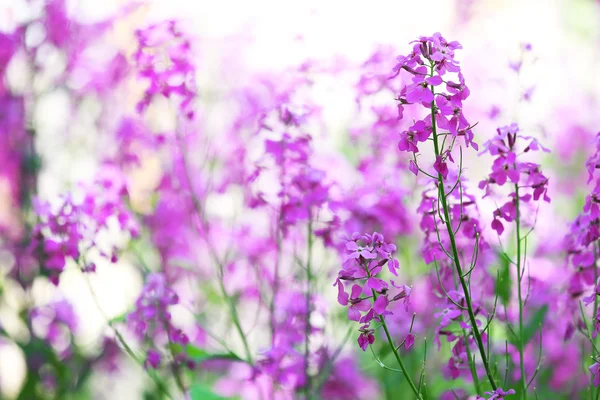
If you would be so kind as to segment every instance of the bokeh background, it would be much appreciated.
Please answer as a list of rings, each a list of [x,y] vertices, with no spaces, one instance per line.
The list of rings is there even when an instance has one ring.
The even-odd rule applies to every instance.
[[[165,19],[178,19],[195,40],[198,49],[197,82],[207,97],[217,102],[206,125],[218,143],[222,121],[231,117],[225,96],[228,89],[245,84],[261,74],[275,74],[305,63],[321,66],[327,73],[316,79],[310,94],[321,106],[323,123],[315,140],[322,156],[318,161],[341,180],[348,179],[332,155],[344,153],[352,127],[357,123],[352,71],[380,48],[390,55],[389,70],[395,65],[394,55],[405,53],[412,39],[437,32],[464,45],[460,60],[473,96],[465,103],[472,121],[481,120],[475,133],[486,139],[492,136],[496,127],[514,121],[544,142],[553,152],[541,160],[551,180],[552,209],[538,219],[539,241],[552,241],[557,234],[552,227],[563,226],[582,208],[586,177],[584,162],[600,122],[599,104],[600,98],[600,1],[586,0],[441,0],[360,2],[356,1],[220,1],[156,0],[136,4],[103,35],[98,51],[87,53],[83,69],[91,72],[116,50],[132,57],[136,47],[134,29]],[[38,197],[47,201],[94,177],[114,121],[99,122],[101,114],[133,111],[145,85],[131,78],[111,97],[112,104],[103,107],[98,96],[75,96],[52,80],[65,68],[65,56],[49,46],[37,55],[45,71],[32,82],[33,73],[26,58],[17,56],[5,67],[6,85],[16,93],[33,90],[37,96],[29,115],[36,133],[34,146],[43,161],[37,184]],[[105,261],[94,275],[85,276],[77,267],[67,268],[57,287],[42,279],[32,287],[33,303],[43,305],[60,295],[72,302],[78,319],[77,344],[94,349],[106,329],[106,319],[117,317],[130,309],[144,284],[134,259],[123,258],[115,266]],[[138,399],[146,380],[143,370],[126,359],[117,378],[98,373],[93,377],[94,398],[119,399]],[[23,357],[18,347],[8,341],[0,347],[0,397],[9,399],[18,394],[27,372]],[[149,209],[148,194],[159,182],[161,163],[150,154],[130,176],[130,193],[136,210]],[[0,308],[0,325],[17,338],[24,333],[17,313],[26,296],[21,287],[4,278]],[[70,17],[83,23],[94,23],[120,12],[127,3],[120,1],[75,0],[65,2]],[[44,1],[0,0],[0,31],[9,32],[41,11]],[[0,222],[18,232],[21,223],[11,202],[9,184],[0,178]],[[173,110],[163,104],[153,105],[147,121],[156,131],[174,128]],[[211,214],[234,216],[238,201],[225,195],[217,195],[207,202]],[[486,175],[477,158],[472,156],[468,170],[473,182]],[[29,27],[26,37],[33,44],[44,39],[43,26]],[[9,251],[0,252],[0,264],[5,274],[15,261]],[[75,78],[64,85],[74,87],[90,82],[83,72],[80,82]],[[175,312],[175,317],[184,322],[189,316]],[[522,60],[523,64],[518,74],[514,66]],[[541,264],[540,273],[553,274]],[[523,56],[527,43],[533,49]],[[417,192],[418,183],[406,189]],[[123,240],[116,234],[108,240]],[[334,299],[334,289],[327,295]],[[96,296],[90,295],[90,284]]]

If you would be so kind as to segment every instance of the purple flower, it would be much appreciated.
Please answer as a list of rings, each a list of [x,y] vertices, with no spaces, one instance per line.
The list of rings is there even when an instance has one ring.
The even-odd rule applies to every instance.
[[[348,316],[349,320],[355,321],[359,321],[361,317],[361,312],[368,312],[371,308],[371,304],[369,300],[361,298],[363,292],[363,288],[359,285],[355,284],[352,288],[352,290],[349,301],[350,305],[348,308]]]
[[[150,349],[147,353],[145,362],[144,363],[145,368],[148,368],[157,369],[160,364],[161,360],[161,356],[159,352],[154,349]]]
[[[196,68],[192,60],[192,45],[182,32],[178,24],[174,21],[165,21],[137,31],[138,48],[134,55],[134,59],[139,70],[139,76],[149,81],[143,98],[137,105],[137,112],[144,113],[156,95],[168,98],[179,98],[178,106],[182,114],[188,119],[193,119],[194,115],[193,102],[196,96],[195,77]],[[169,60],[166,68],[157,66],[165,64],[164,59]]]
[[[438,82],[432,78],[426,78],[427,71],[425,67],[420,67],[416,70],[417,74],[412,78],[413,84],[407,86],[406,95],[406,100],[410,103],[430,103],[434,100],[434,96],[430,89],[429,90],[430,81],[437,82],[437,84],[441,83],[441,78],[439,77],[440,82]]]
[[[377,298],[378,299],[374,302],[373,309],[377,314],[381,315],[386,313],[386,309],[389,304],[388,300],[387,295],[382,295]]]
[[[66,300],[59,300],[40,307],[33,308],[30,312],[31,323],[35,331],[39,333],[41,337],[60,352],[65,354],[69,351],[68,347],[71,342],[72,334],[75,333],[78,327],[78,321],[72,305]]]
[[[448,167],[446,163],[442,158],[441,156],[437,156],[434,164],[434,168],[445,180],[447,177],[449,172]]]
[[[506,396],[508,395],[512,395],[516,393],[514,389],[510,389],[507,391],[505,391],[501,388],[497,388],[496,390],[489,392],[485,392],[485,394],[491,396],[487,399],[490,400],[497,400],[502,399]]]
[[[394,244],[386,243],[383,235],[376,232],[372,234],[359,235],[355,233],[345,241],[344,247],[348,257],[344,263],[334,284],[338,290],[338,304],[348,307],[348,319],[362,324],[359,330],[361,333],[358,339],[359,346],[364,350],[375,340],[370,324],[374,320],[381,320],[387,315],[393,314],[388,309],[391,303],[402,300],[407,308],[411,290],[409,286],[397,285],[392,281],[388,282],[378,276],[381,272],[384,265],[388,263],[388,270],[397,277],[398,261],[391,256],[396,249]],[[349,295],[342,281],[363,282],[362,284],[354,283]]]
[[[396,78],[402,70],[411,75],[411,83],[403,86],[397,99],[399,103],[398,107],[400,120],[404,116],[405,106],[411,104],[420,104],[432,112],[439,130],[446,129],[455,137],[464,137],[466,146],[472,145],[475,149],[478,145],[473,142],[473,133],[468,122],[463,113],[462,103],[469,95],[469,90],[466,85],[458,63],[454,58],[454,51],[463,47],[457,42],[447,42],[439,32],[430,37],[421,37],[415,41],[412,52],[406,56],[397,56],[398,63],[393,69],[393,73],[390,79]],[[427,115],[424,119],[416,121],[410,129],[402,132],[397,146],[400,151],[419,152],[418,143],[426,141],[432,132],[431,123],[431,115]],[[448,172],[444,161],[438,158],[433,168],[446,179]],[[418,169],[414,160],[410,160],[409,169],[417,176]],[[458,83],[444,77],[446,73],[457,73]],[[444,82],[446,91],[440,89]],[[427,65],[432,65],[433,70],[428,69]]]
[[[410,333],[406,336],[404,344],[406,350],[408,350],[413,346],[415,339],[414,334]]]
[[[368,329],[369,325],[367,324],[368,325],[363,325],[360,329],[361,334],[359,335],[358,342],[360,348],[365,352],[369,345],[374,343],[375,339],[374,335],[373,334],[374,330],[372,329]]]
[[[502,223],[498,218],[494,218],[494,219],[491,224],[491,228],[495,230],[496,231],[498,235],[501,235],[503,233],[504,229],[504,227]]]
[[[518,125],[514,123],[508,126],[498,127],[496,136],[484,144],[484,149],[481,154],[487,152],[496,157],[493,163],[491,172],[488,179],[480,182],[479,187],[486,190],[485,196],[490,195],[492,185],[502,186],[510,181],[512,187],[519,185],[519,201],[525,203],[542,199],[547,202],[551,201],[547,194],[549,180],[541,171],[540,166],[534,163],[521,161],[522,156],[530,151],[547,150],[534,139],[530,137],[519,135],[520,131]],[[507,223],[516,220],[516,191],[509,194],[512,199],[494,211],[494,219],[491,227],[500,235],[504,232],[504,227],[501,220],[504,219]]]
[[[599,374],[600,368],[600,363],[596,362],[590,366],[589,369],[593,376],[593,385],[596,386],[596,387],[600,385],[600,372]]]

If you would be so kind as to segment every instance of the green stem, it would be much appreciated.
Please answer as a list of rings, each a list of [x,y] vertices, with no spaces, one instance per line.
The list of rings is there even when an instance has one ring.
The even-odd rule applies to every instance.
[[[274,273],[273,290],[270,305],[269,303],[271,338],[271,343],[274,344],[275,339],[276,323],[275,306],[280,284],[280,270],[282,247],[282,233],[281,229],[284,218],[284,198],[282,195],[280,202],[277,223],[275,231],[276,251],[276,258],[274,268]],[[286,174],[285,161],[281,165],[280,181],[283,182],[284,177]],[[284,147],[283,151],[285,151],[285,140],[282,143]]]
[[[230,313],[235,327],[242,341],[246,355],[247,361],[251,366],[253,364],[253,360],[251,351],[245,335],[240,323],[239,318],[235,304],[233,298],[227,294],[224,284],[222,264],[218,263],[219,267],[219,284],[222,294],[226,301],[230,309]]]
[[[184,396],[186,392],[186,388],[184,383],[180,375],[180,369],[176,362],[176,358],[174,350],[174,344],[171,338],[171,330],[168,323],[166,318],[163,315],[158,317],[162,319],[163,325],[167,333],[168,345],[169,352],[171,356],[172,360],[171,367],[171,371],[177,385]]]
[[[126,353],[139,365],[154,382],[159,391],[169,399],[173,399],[166,385],[157,374],[144,366],[144,361],[140,359],[131,348],[106,314],[100,304],[89,278],[87,276],[85,280],[93,300],[99,312],[107,322],[107,324],[113,332],[118,341],[121,345]]]
[[[313,245],[312,222],[312,217],[309,212],[307,239],[307,251],[306,274],[306,280],[307,284],[305,300],[306,302],[305,339],[304,360],[305,388],[306,398],[311,398],[311,389],[312,383],[308,368],[310,351],[309,346],[310,340],[309,342],[311,327],[310,319],[311,313],[311,286],[313,277],[312,274],[312,249]]]
[[[522,281],[521,250],[520,218],[520,212],[519,189],[518,184],[515,184],[515,200],[516,216],[515,221],[516,225],[517,247],[517,273],[518,283],[517,287],[518,291],[519,313],[519,349],[520,363],[520,381],[523,399],[527,399],[527,390],[525,373],[524,362],[523,321]]]
[[[594,285],[598,284],[598,273],[597,262],[598,256],[597,249],[597,245],[598,244],[594,243]],[[595,317],[597,313],[598,309],[598,298],[597,294],[594,298],[594,303],[593,316]],[[595,285],[594,287],[594,291],[596,290]]]
[[[245,334],[242,328],[233,298],[228,294],[224,285],[224,267],[223,263],[220,259],[217,252],[208,236],[208,223],[205,219],[201,204],[194,190],[188,167],[187,153],[183,145],[180,146],[183,165],[183,174],[187,184],[190,197],[195,211],[202,224],[203,230],[196,226],[199,235],[205,242],[208,248],[212,261],[218,266],[219,284],[220,290],[230,309],[230,313],[235,327],[242,341],[246,355],[246,360],[251,366],[253,363],[252,355]]]
[[[453,257],[453,261],[457,270],[462,290],[464,295],[471,326],[488,379],[493,389],[496,390],[497,386],[489,365],[483,342],[477,323],[473,309],[469,289],[462,272],[455,236],[451,224],[448,205],[442,176],[438,171],[438,187],[440,200],[442,204],[444,217],[448,234],[451,244]],[[435,99],[431,104],[431,113],[433,140],[435,154],[438,158],[441,153],[439,148],[437,130],[435,116]],[[431,92],[435,95],[433,86],[431,86]]]
[[[415,384],[412,379],[408,373],[396,347],[389,331],[383,315],[379,316],[379,317],[385,332],[388,343],[398,363],[403,374],[417,399],[422,400],[423,398]],[[376,292],[372,289],[373,298],[376,300],[377,296]]]
[[[280,228],[282,221],[282,211],[283,207],[280,207],[280,216],[277,223],[276,232],[276,256],[274,269],[273,288],[271,299],[269,306],[270,319],[271,339],[271,343],[274,344],[276,331],[276,313],[275,306],[278,293],[279,289],[280,273],[281,252],[282,248],[281,232]]]
[[[470,368],[472,376],[476,391],[477,395],[482,393],[479,380],[477,373],[476,366],[474,360],[474,356],[471,351],[469,346],[467,334],[465,329],[463,329],[463,337],[465,341],[466,351],[467,349],[467,355],[469,360]]]
[[[462,329],[463,334],[463,338],[465,342],[465,345],[469,362],[470,369],[472,376],[476,392],[478,395],[482,395],[484,393],[481,391],[480,382],[477,373],[476,366],[474,361],[474,357],[469,346],[468,340],[468,336],[465,328]],[[455,290],[458,291],[458,282],[454,273],[453,276],[455,286]],[[466,322],[464,316],[461,316],[461,319]]]
[[[593,265],[594,271],[594,291],[596,290],[595,285],[599,284],[598,283],[598,275],[597,262],[598,256],[597,247],[597,243],[593,243],[594,257],[594,267]],[[592,318],[595,318],[598,310],[598,297],[599,296],[595,295],[594,300],[594,307],[593,311]],[[591,386],[591,392],[593,396],[594,390],[596,393],[595,398],[598,399],[600,395],[600,388],[596,389],[592,381]],[[596,357],[598,354],[594,352]],[[587,322],[586,325],[587,328]],[[587,369],[586,372],[587,374]],[[595,339],[594,340],[595,343]]]

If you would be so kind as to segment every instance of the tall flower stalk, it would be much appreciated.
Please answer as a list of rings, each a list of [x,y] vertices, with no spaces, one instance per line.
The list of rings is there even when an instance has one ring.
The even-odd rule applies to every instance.
[[[490,193],[492,186],[501,186],[509,181],[513,183],[513,190],[505,204],[495,210],[492,227],[500,236],[504,230],[503,220],[507,222],[514,222],[516,234],[516,247],[517,259],[513,262],[517,271],[518,321],[517,344],[519,353],[520,389],[522,397],[526,399],[528,386],[524,361],[524,350],[526,345],[524,334],[524,312],[525,300],[523,296],[524,261],[523,252],[523,241],[527,239],[521,235],[522,215],[522,209],[524,204],[536,202],[540,200],[551,201],[547,194],[548,178],[542,173],[539,165],[531,162],[521,161],[522,155],[539,150],[548,151],[532,137],[519,135],[519,126],[513,123],[509,126],[498,128],[496,136],[484,145],[484,151],[496,156],[492,168],[492,172],[487,179],[480,183],[480,188],[486,188],[486,195]]]
[[[480,332],[475,315],[469,287],[466,280],[467,276],[462,268],[456,243],[454,227],[450,218],[447,196],[444,186],[444,177],[442,172],[438,171],[437,177],[438,181],[438,190],[440,201],[443,211],[443,219],[442,223],[446,226],[446,230],[449,238],[452,255],[451,259],[455,266],[456,270],[464,297],[472,331],[474,335],[481,359],[488,379],[493,389],[496,390],[498,387],[489,364],[489,362],[481,332]],[[431,104],[432,115],[431,122],[436,160],[441,158],[444,148],[439,146],[435,116],[436,110],[433,100]],[[432,95],[435,89],[431,86]],[[432,67],[432,75],[433,73],[433,65]]]
[[[430,37],[421,37],[415,41],[412,52],[405,56],[399,56],[392,79],[405,70],[411,75],[411,83],[403,87],[398,98],[399,117],[403,118],[404,105],[419,104],[429,111],[429,115],[413,124],[409,129],[401,133],[398,148],[402,151],[412,152],[414,156],[409,168],[416,176],[420,171],[436,182],[438,210],[433,209],[433,214],[439,214],[440,222],[446,227],[445,232],[448,238],[449,251],[440,238],[438,224],[434,225],[441,251],[453,262],[464,300],[464,305],[460,305],[460,310],[467,311],[470,324],[469,328],[472,333],[489,382],[494,391],[499,389],[489,362],[484,341],[476,317],[468,281],[475,266],[476,259],[466,271],[462,266],[455,235],[461,227],[462,218],[456,226],[452,223],[448,199],[448,195],[458,189],[462,190],[461,176],[462,172],[462,147],[461,150],[461,163],[455,184],[450,185],[450,191],[445,190],[449,174],[448,162],[454,162],[452,152],[458,138],[462,138],[466,146],[477,149],[477,144],[473,142],[472,127],[464,116],[462,110],[462,101],[466,99],[470,93],[460,69],[459,64],[454,58],[454,51],[463,47],[457,42],[448,42],[438,32]],[[425,171],[417,164],[418,143],[433,141],[435,161],[433,165],[434,174]],[[435,87],[446,85],[446,91],[436,92]],[[450,80],[449,76],[455,74],[458,82]],[[440,133],[437,128],[445,129],[449,132]],[[432,260],[437,260],[438,254]],[[479,246],[476,239],[475,246]]]

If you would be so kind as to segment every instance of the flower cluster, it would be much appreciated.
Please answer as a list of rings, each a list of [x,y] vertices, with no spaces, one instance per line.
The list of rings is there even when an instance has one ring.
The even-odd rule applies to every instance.
[[[302,388],[306,384],[305,369],[305,363],[309,361],[305,359],[301,345],[306,341],[305,336],[308,312],[303,292],[299,292],[279,293],[275,311],[275,320],[272,345],[262,356],[259,362],[260,372],[267,374],[276,384],[293,389]],[[310,327],[311,334],[319,333],[320,329]]]
[[[165,340],[173,351],[172,344],[178,344],[185,347],[189,342],[189,337],[181,330],[172,325],[169,307],[179,303],[179,299],[176,293],[168,286],[164,275],[157,273],[152,273],[146,278],[146,283],[139,297],[135,303],[135,309],[127,315],[127,322],[138,338],[150,345],[147,355],[145,366],[156,369],[160,365],[162,356],[155,346],[159,343],[164,345]],[[186,357],[185,353],[177,352],[175,362],[187,362],[190,366],[194,365]]]
[[[430,139],[432,135],[450,135],[454,140],[459,137],[463,137],[466,145],[470,145],[477,149],[477,145],[473,140],[472,127],[463,114],[463,101],[468,98],[470,91],[466,85],[458,62],[455,58],[455,51],[463,47],[456,41],[448,42],[439,32],[429,37],[423,36],[414,41],[412,52],[405,56],[397,56],[398,64],[393,68],[394,74],[389,78],[396,78],[402,70],[412,75],[412,83],[405,85],[398,96],[398,110],[399,118],[403,117],[405,105],[419,104],[428,110],[429,114],[413,123],[409,128],[401,133],[398,145],[399,150],[415,154],[419,152],[419,144]],[[448,172],[447,160],[452,162],[451,147],[437,155],[433,168],[446,179]],[[411,159],[410,168],[414,175],[418,174],[418,166]],[[438,128],[446,132],[437,132]]]
[[[311,167],[308,163],[310,152],[310,137],[302,136],[294,139],[285,133],[280,141],[266,139],[265,144],[266,153],[274,159],[275,163],[283,168],[280,175],[281,189],[277,196],[282,200],[281,210],[283,227],[293,226],[300,221],[307,221],[310,217],[311,209],[320,207],[328,200],[329,192],[328,186],[324,184],[325,172],[321,170]]]
[[[591,192],[586,195],[583,211],[577,217],[572,224],[568,237],[569,241],[568,246],[569,253],[573,255],[574,259],[573,262],[576,266],[585,264],[589,265],[593,256],[590,246],[600,238],[600,176],[597,176],[596,172],[600,167],[600,133],[598,133],[595,138],[594,142],[595,146],[595,151],[586,162],[586,167],[588,174],[588,184],[593,183],[593,188]]]
[[[31,323],[35,332],[52,346],[63,356],[68,356],[68,353],[72,335],[76,330],[78,326],[78,321],[72,306],[67,300],[58,300],[41,307],[33,308],[30,312],[30,317]]]
[[[374,330],[370,325],[373,320],[377,321],[393,312],[387,310],[391,302],[402,300],[407,307],[410,298],[411,288],[405,285],[396,284],[393,280],[388,282],[377,276],[385,265],[393,275],[398,276],[399,262],[391,255],[396,249],[395,245],[384,242],[383,235],[376,233],[361,235],[355,233],[346,241],[345,246],[347,255],[334,285],[338,290],[338,303],[348,307],[348,319],[360,323],[358,343],[363,351],[375,341]],[[353,282],[350,293],[346,292],[344,282]]]
[[[487,152],[496,157],[493,163],[492,171],[488,178],[480,182],[479,187],[486,190],[486,197],[494,185],[501,186],[508,182],[512,183],[517,189],[510,194],[511,200],[494,210],[494,219],[491,226],[500,236],[505,229],[502,221],[511,222],[517,218],[517,200],[526,203],[542,199],[547,202],[551,202],[547,193],[549,180],[542,172],[539,164],[519,160],[522,154],[541,150],[545,152],[550,152],[533,137],[519,135],[519,126],[514,123],[497,129],[497,136],[485,143],[483,153]]]
[[[294,107],[287,102],[283,102],[261,118],[261,126],[267,136],[263,139],[265,153],[255,162],[254,169],[246,180],[257,188],[255,193],[248,195],[251,208],[268,205],[270,201],[277,211],[279,221],[278,226],[284,236],[288,235],[290,228],[307,221],[316,227],[316,221],[320,225],[314,232],[316,236],[322,237],[328,247],[333,245],[332,233],[339,224],[339,218],[335,216],[317,221],[317,214],[326,209],[330,202],[330,189],[332,185],[328,181],[326,171],[311,166],[312,144],[312,136],[302,132],[311,117],[316,116],[316,111],[309,108]],[[275,172],[278,189],[275,199],[267,199],[263,189],[264,183],[259,180],[269,172]]]
[[[148,80],[150,85],[146,90],[142,99],[137,105],[138,112],[143,113],[148,107],[156,95],[168,98],[176,97],[179,101],[179,106],[184,116],[191,120],[194,116],[193,101],[196,95],[195,76],[195,67],[192,61],[192,48],[190,40],[182,32],[176,21],[171,20],[152,25],[136,32],[138,47],[134,57],[141,78]]]
[[[579,314],[580,301],[586,306],[593,305],[593,311],[590,319],[592,332],[590,332],[583,315],[568,324],[569,338],[573,337],[573,332],[577,329],[585,335],[595,339],[600,332],[600,309],[597,304],[600,297],[600,282],[598,269],[597,244],[600,237],[600,177],[597,176],[596,171],[600,166],[600,132],[595,137],[595,151],[586,162],[588,177],[587,183],[593,182],[594,186],[591,192],[586,196],[583,210],[570,225],[570,229],[565,238],[565,247],[568,259],[575,270],[571,272],[568,289],[571,301],[568,305],[573,312]],[[594,363],[588,368],[593,376],[593,386],[600,386],[600,364],[597,360],[600,356],[594,348]],[[592,293],[580,299],[590,286],[592,289]]]
[[[56,203],[38,201],[35,208],[39,219],[33,230],[35,239],[31,243],[31,252],[37,259],[50,280],[56,285],[68,259],[72,259],[79,264],[84,272],[94,272],[96,268],[95,262],[88,257],[93,249],[97,252],[91,256],[99,256],[115,263],[118,257],[118,246],[109,240],[103,243],[97,239],[100,234],[118,231],[129,233],[132,238],[138,236],[137,223],[123,201],[126,191],[125,181],[119,179],[119,175],[108,174],[104,176],[100,175],[95,184],[84,188],[83,198],[79,199],[77,194],[68,194],[59,198]]]

